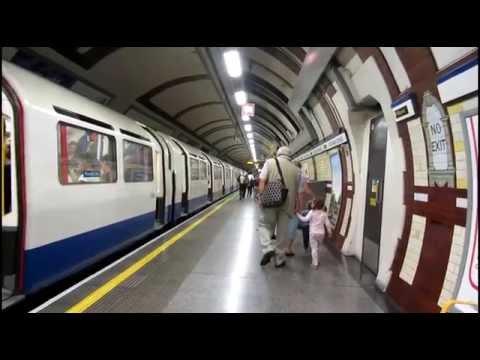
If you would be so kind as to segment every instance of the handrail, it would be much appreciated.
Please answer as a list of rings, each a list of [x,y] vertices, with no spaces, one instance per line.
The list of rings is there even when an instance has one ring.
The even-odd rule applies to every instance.
[[[449,299],[442,307],[440,313],[447,313],[449,309],[452,305],[459,304],[472,305],[477,307],[478,309],[478,303],[476,303],[472,301],[461,300]]]

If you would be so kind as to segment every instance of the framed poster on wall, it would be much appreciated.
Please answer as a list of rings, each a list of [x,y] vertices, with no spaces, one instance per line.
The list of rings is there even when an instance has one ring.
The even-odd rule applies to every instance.
[[[341,206],[342,194],[342,171],[341,160],[339,151],[336,149],[329,152],[331,169],[332,183],[331,194],[332,192],[329,211],[330,220],[334,226],[337,222]]]
[[[453,153],[451,141],[450,128],[448,122],[448,114],[445,113],[443,106],[439,100],[428,91],[426,91],[423,98],[423,102],[422,121],[427,149],[429,182],[429,186],[438,186],[442,187],[446,185],[449,187],[455,187],[455,171],[453,159]]]
[[[467,135],[468,143],[467,149],[469,168],[469,177],[470,181],[469,188],[469,199],[468,214],[469,224],[466,238],[468,242],[468,248],[464,256],[463,273],[456,299],[478,302],[478,108],[473,111],[462,114],[464,128]],[[470,312],[474,311],[478,312],[478,306],[476,309],[468,305],[456,305],[457,309],[463,312]]]

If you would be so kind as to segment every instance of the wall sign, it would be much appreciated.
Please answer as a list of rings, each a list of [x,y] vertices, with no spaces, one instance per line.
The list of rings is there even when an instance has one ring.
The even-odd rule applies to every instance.
[[[334,147],[347,142],[347,138],[345,133],[343,132],[338,135],[338,136],[323,143],[312,150],[296,158],[295,160],[300,161],[302,161],[308,158],[312,157],[316,155],[324,152]]]
[[[393,112],[395,116],[395,120],[398,122],[403,120],[408,119],[416,115],[415,99],[413,94],[409,93],[394,101],[391,106]]]
[[[401,117],[407,114],[408,114],[408,109],[406,105],[402,107],[397,110],[395,110],[395,114],[397,118]]]
[[[442,122],[442,117],[440,113],[436,107],[432,106],[427,108],[426,115],[426,121],[431,143],[432,161],[434,170],[448,170],[448,158],[446,141],[446,137],[444,129]]]
[[[437,81],[438,86],[437,86],[440,97],[443,103],[446,103],[459,98],[465,95],[478,91],[478,56],[468,61],[453,68],[439,77]]]
[[[255,113],[255,104],[253,103],[245,103],[241,108],[242,119],[244,117],[253,117]]]
[[[424,93],[423,101],[422,122],[426,141],[428,157],[429,183],[430,186],[442,186],[455,187],[455,171],[453,161],[453,157],[451,140],[447,114],[446,114],[440,101],[428,91]]]

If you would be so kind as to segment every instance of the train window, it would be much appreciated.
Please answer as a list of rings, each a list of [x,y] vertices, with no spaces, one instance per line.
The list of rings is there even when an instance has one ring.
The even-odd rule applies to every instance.
[[[148,182],[153,180],[153,159],[151,147],[127,140],[123,140],[124,177],[124,182]]]
[[[190,160],[190,168],[191,180],[199,180],[199,162],[198,160],[191,157]]]
[[[214,179],[216,180],[220,180],[221,178],[221,168],[217,166],[215,166],[214,169]]]
[[[63,123],[59,123],[58,129],[59,151],[59,173],[60,183],[64,185],[70,184],[91,183],[112,183],[117,181],[117,170],[115,146],[115,137],[87,129]]]
[[[200,165],[199,170],[200,168],[199,175],[200,180],[206,180],[207,178],[207,166],[206,162],[202,161],[199,161]]]

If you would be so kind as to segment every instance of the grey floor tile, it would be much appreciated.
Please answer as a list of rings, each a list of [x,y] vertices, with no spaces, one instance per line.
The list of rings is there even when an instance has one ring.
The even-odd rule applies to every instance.
[[[87,312],[123,312],[146,313],[155,312],[190,313],[194,312],[207,313],[244,312],[248,313],[269,312],[288,313],[334,313],[379,312],[388,311],[388,307],[384,305],[383,295],[374,289],[374,276],[362,275],[358,262],[334,254],[325,245],[320,248],[320,269],[316,271],[310,268],[310,254],[303,249],[302,234],[298,232],[294,247],[296,255],[288,259],[286,268],[276,269],[272,263],[262,268],[259,263],[262,256],[258,236],[257,226],[259,211],[251,200],[243,201],[233,200],[120,285],[91,307]],[[68,304],[77,301],[121,271],[155,247],[151,247],[139,253],[128,262],[97,278],[74,294],[51,306],[48,311],[60,310]]]

